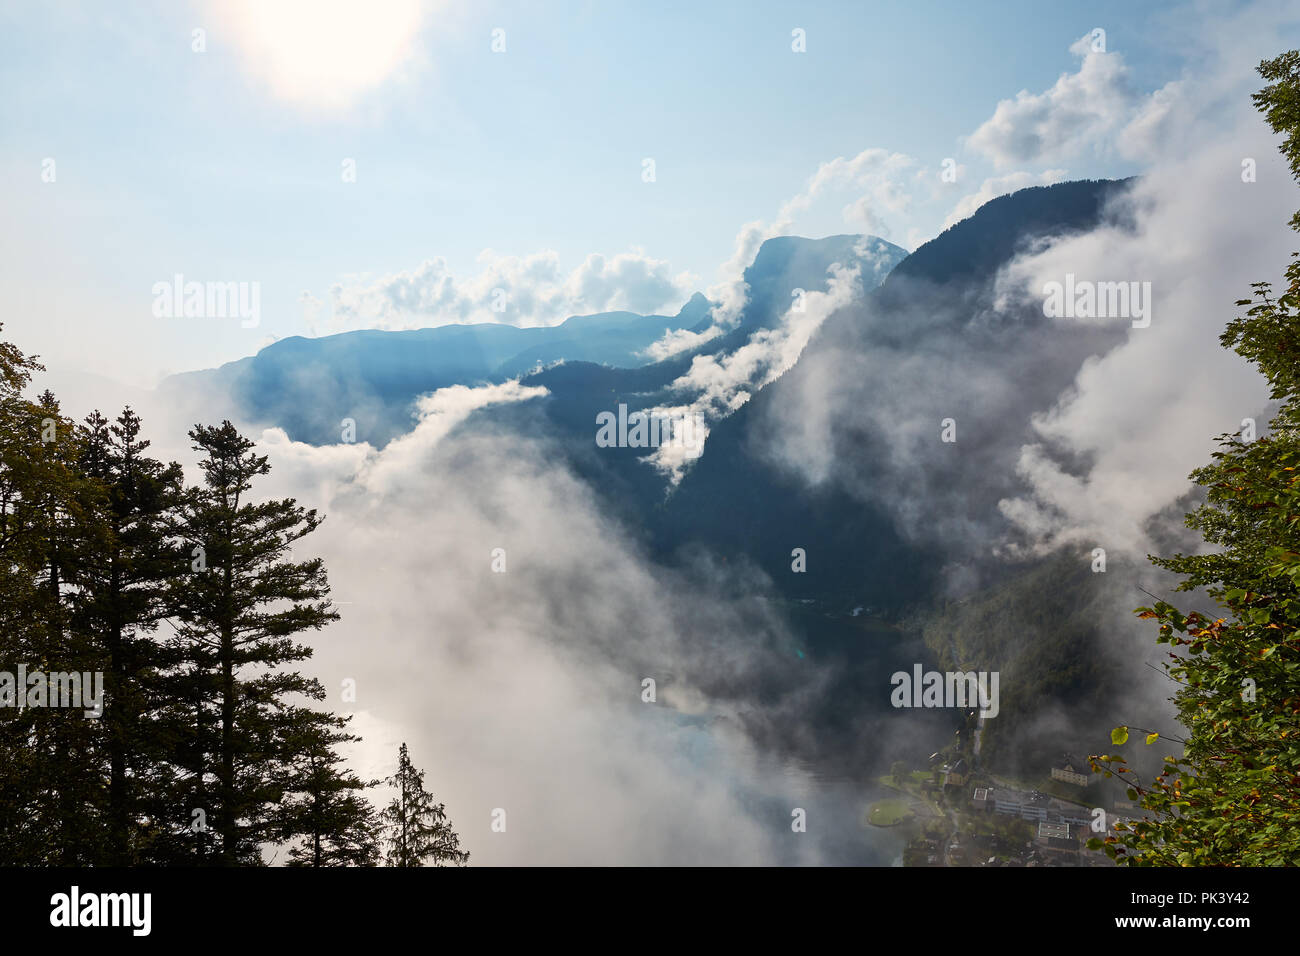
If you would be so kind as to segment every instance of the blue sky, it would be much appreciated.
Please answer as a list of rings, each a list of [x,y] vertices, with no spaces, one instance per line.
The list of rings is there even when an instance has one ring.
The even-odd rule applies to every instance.
[[[771,223],[822,164],[873,148],[897,159],[875,180],[848,174],[801,206],[780,230],[808,236],[872,231],[909,248],[937,233],[965,197],[1052,179],[1127,175],[1142,170],[1140,155],[1100,135],[999,160],[998,143],[974,149],[968,139],[1022,89],[1037,97],[1082,66],[1071,45],[1098,26],[1106,31],[1107,92],[1123,89],[1127,109],[1197,65],[1201,35],[1187,5],[1114,3],[632,3],[430,4],[366,2],[366,28],[356,29],[347,3],[284,4],[280,20],[238,13],[241,3],[137,4],[124,11],[87,3],[30,4],[0,11],[0,160],[6,216],[0,289],[13,308],[7,331],[49,361],[148,386],[163,372],[214,365],[251,353],[274,338],[365,326],[402,327],[484,319],[546,324],[583,305],[675,309],[688,292],[713,286],[745,223]],[[255,329],[226,320],[159,320],[150,314],[151,286],[178,273],[200,280],[259,282],[262,318]],[[529,277],[549,287],[538,306],[494,318],[472,303],[505,275],[524,301]],[[394,312],[393,277],[418,274],[401,288],[427,289],[435,259],[451,309],[429,304]],[[1241,57],[1244,71],[1296,38],[1270,21]],[[939,181],[945,157],[960,165],[956,184]],[[56,182],[40,179],[46,158],[56,160]],[[795,28],[806,32],[806,53],[791,50]],[[356,182],[343,182],[341,163],[356,161]],[[644,159],[654,159],[655,182],[643,182]],[[204,29],[205,51],[192,50],[194,29]],[[504,30],[505,51],[491,50],[497,28]],[[575,276],[591,253],[606,259]]]

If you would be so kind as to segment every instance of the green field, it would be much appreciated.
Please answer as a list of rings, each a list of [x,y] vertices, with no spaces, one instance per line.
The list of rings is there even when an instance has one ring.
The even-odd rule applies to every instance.
[[[894,826],[911,818],[912,812],[905,801],[897,799],[884,799],[874,803],[868,808],[867,822],[876,826]]]

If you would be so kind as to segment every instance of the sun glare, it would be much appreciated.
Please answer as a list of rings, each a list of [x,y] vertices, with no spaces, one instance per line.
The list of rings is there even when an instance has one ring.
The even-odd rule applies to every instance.
[[[248,68],[271,86],[276,95],[313,109],[346,108],[362,95],[384,83],[413,53],[424,9],[419,0],[236,0],[218,7],[227,17]]]

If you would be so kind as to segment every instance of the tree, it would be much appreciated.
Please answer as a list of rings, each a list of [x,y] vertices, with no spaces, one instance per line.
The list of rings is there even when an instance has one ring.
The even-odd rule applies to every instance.
[[[0,669],[11,675],[19,668],[40,672],[96,672],[98,660],[90,643],[70,628],[69,601],[78,587],[78,556],[103,532],[94,517],[101,500],[96,486],[78,473],[79,443],[72,423],[62,415],[57,400],[47,390],[34,403],[21,395],[40,365],[9,343],[0,343]],[[12,865],[85,865],[100,862],[103,842],[104,806],[96,747],[100,734],[99,721],[81,708],[48,706],[14,708],[15,698],[0,713],[0,834],[0,858]],[[28,687],[11,686],[4,693],[26,698]]]
[[[1160,624],[1158,640],[1179,650],[1165,667],[1181,687],[1173,699],[1187,734],[1182,755],[1166,757],[1163,771],[1144,785],[1120,754],[1093,757],[1096,769],[1124,778],[1151,818],[1116,827],[1115,835],[1089,842],[1115,858],[1140,865],[1290,865],[1300,858],[1300,583],[1300,259],[1286,268],[1287,291],[1275,298],[1269,283],[1253,283],[1253,296],[1236,303],[1249,309],[1227,326],[1220,341],[1257,366],[1270,383],[1272,399],[1282,403],[1265,436],[1223,435],[1213,461],[1190,476],[1206,490],[1206,501],[1186,519],[1219,552],[1152,559],[1155,564],[1184,576],[1178,590],[1204,589],[1222,607],[1222,614],[1183,613],[1163,600],[1137,613]],[[1259,73],[1271,83],[1253,97],[1275,131],[1284,135],[1283,152],[1300,181],[1300,52],[1292,51],[1260,65]],[[1120,727],[1111,736],[1116,746],[1126,744],[1132,728]],[[1143,730],[1150,745],[1165,735]],[[1300,213],[1291,222],[1300,230]]]
[[[253,446],[228,420],[220,426],[196,426],[189,434],[195,450],[202,453],[203,485],[187,490],[175,530],[191,557],[191,572],[174,586],[177,635],[186,655],[181,748],[187,772],[181,805],[202,811],[216,838],[195,829],[194,849],[219,865],[259,864],[261,844],[273,838],[281,826],[277,806],[292,784],[293,746],[304,726],[320,723],[319,713],[289,704],[296,697],[322,701],[326,693],[318,681],[286,668],[311,656],[311,648],[292,639],[295,634],[324,627],[339,617],[332,608],[325,569],[320,558],[293,561],[291,548],[320,525],[322,518],[289,499],[252,503],[247,497],[256,479],[270,473],[268,458],[254,453]]]
[[[379,864],[381,824],[377,813],[364,796],[364,789],[373,785],[340,768],[343,760],[335,748],[341,743],[358,741],[357,737],[341,732],[349,718],[315,714],[316,719],[300,723],[286,741],[294,752],[284,784],[286,795],[281,807],[280,838],[284,840],[302,839],[290,849],[288,865],[319,867],[354,866],[375,866]]]
[[[291,669],[312,652],[294,636],[336,620],[321,559],[295,560],[291,552],[323,520],[291,499],[253,503],[246,496],[271,466],[228,422],[190,432],[204,477],[200,487],[185,488],[181,467],[149,458],[139,419],[128,407],[112,424],[97,411],[75,427],[48,390],[32,402],[22,395],[41,366],[12,345],[0,341],[0,672],[77,672],[103,675],[103,711],[86,716],[83,705],[3,706],[0,715],[0,864],[81,866],[150,863],[260,864],[266,845],[289,840],[291,865],[373,865],[379,858],[379,818],[362,794],[367,785],[343,768],[337,746],[358,739],[344,732],[349,719],[310,706],[326,696],[321,684]],[[0,697],[28,696],[11,678],[0,681]],[[167,640],[155,636],[164,620],[173,626]]]
[[[183,553],[169,540],[169,527],[181,499],[183,474],[179,464],[164,465],[144,454],[151,444],[140,437],[141,419],[128,407],[113,424],[96,411],[88,416],[81,430],[79,469],[82,475],[98,484],[104,493],[97,518],[103,529],[94,546],[85,548],[78,563],[81,588],[73,599],[72,628],[90,638],[102,663],[106,703],[102,717],[107,768],[107,838],[104,847],[106,861],[112,865],[130,865],[138,860],[140,818],[166,812],[163,808],[147,806],[162,789],[165,748],[153,715],[166,691],[161,680],[174,661],[164,645],[151,635],[170,613],[165,587],[184,566]]]
[[[387,831],[387,865],[393,867],[419,867],[430,861],[434,866],[463,865],[469,860],[469,853],[459,849],[459,839],[446,815],[444,803],[434,804],[432,795],[424,789],[424,773],[412,766],[406,744],[402,743],[399,750],[399,764],[397,773],[385,781],[399,791],[382,815]]]

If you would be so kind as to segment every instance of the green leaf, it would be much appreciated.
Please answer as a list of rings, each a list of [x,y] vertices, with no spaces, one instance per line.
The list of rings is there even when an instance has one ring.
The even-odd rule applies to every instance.
[[[1117,746],[1122,746],[1127,742],[1129,735],[1127,726],[1121,726],[1112,730],[1111,735],[1112,743]]]
[[[1148,745],[1155,743],[1157,739],[1159,739],[1160,734],[1158,732],[1154,732],[1147,735],[1144,742]]]

